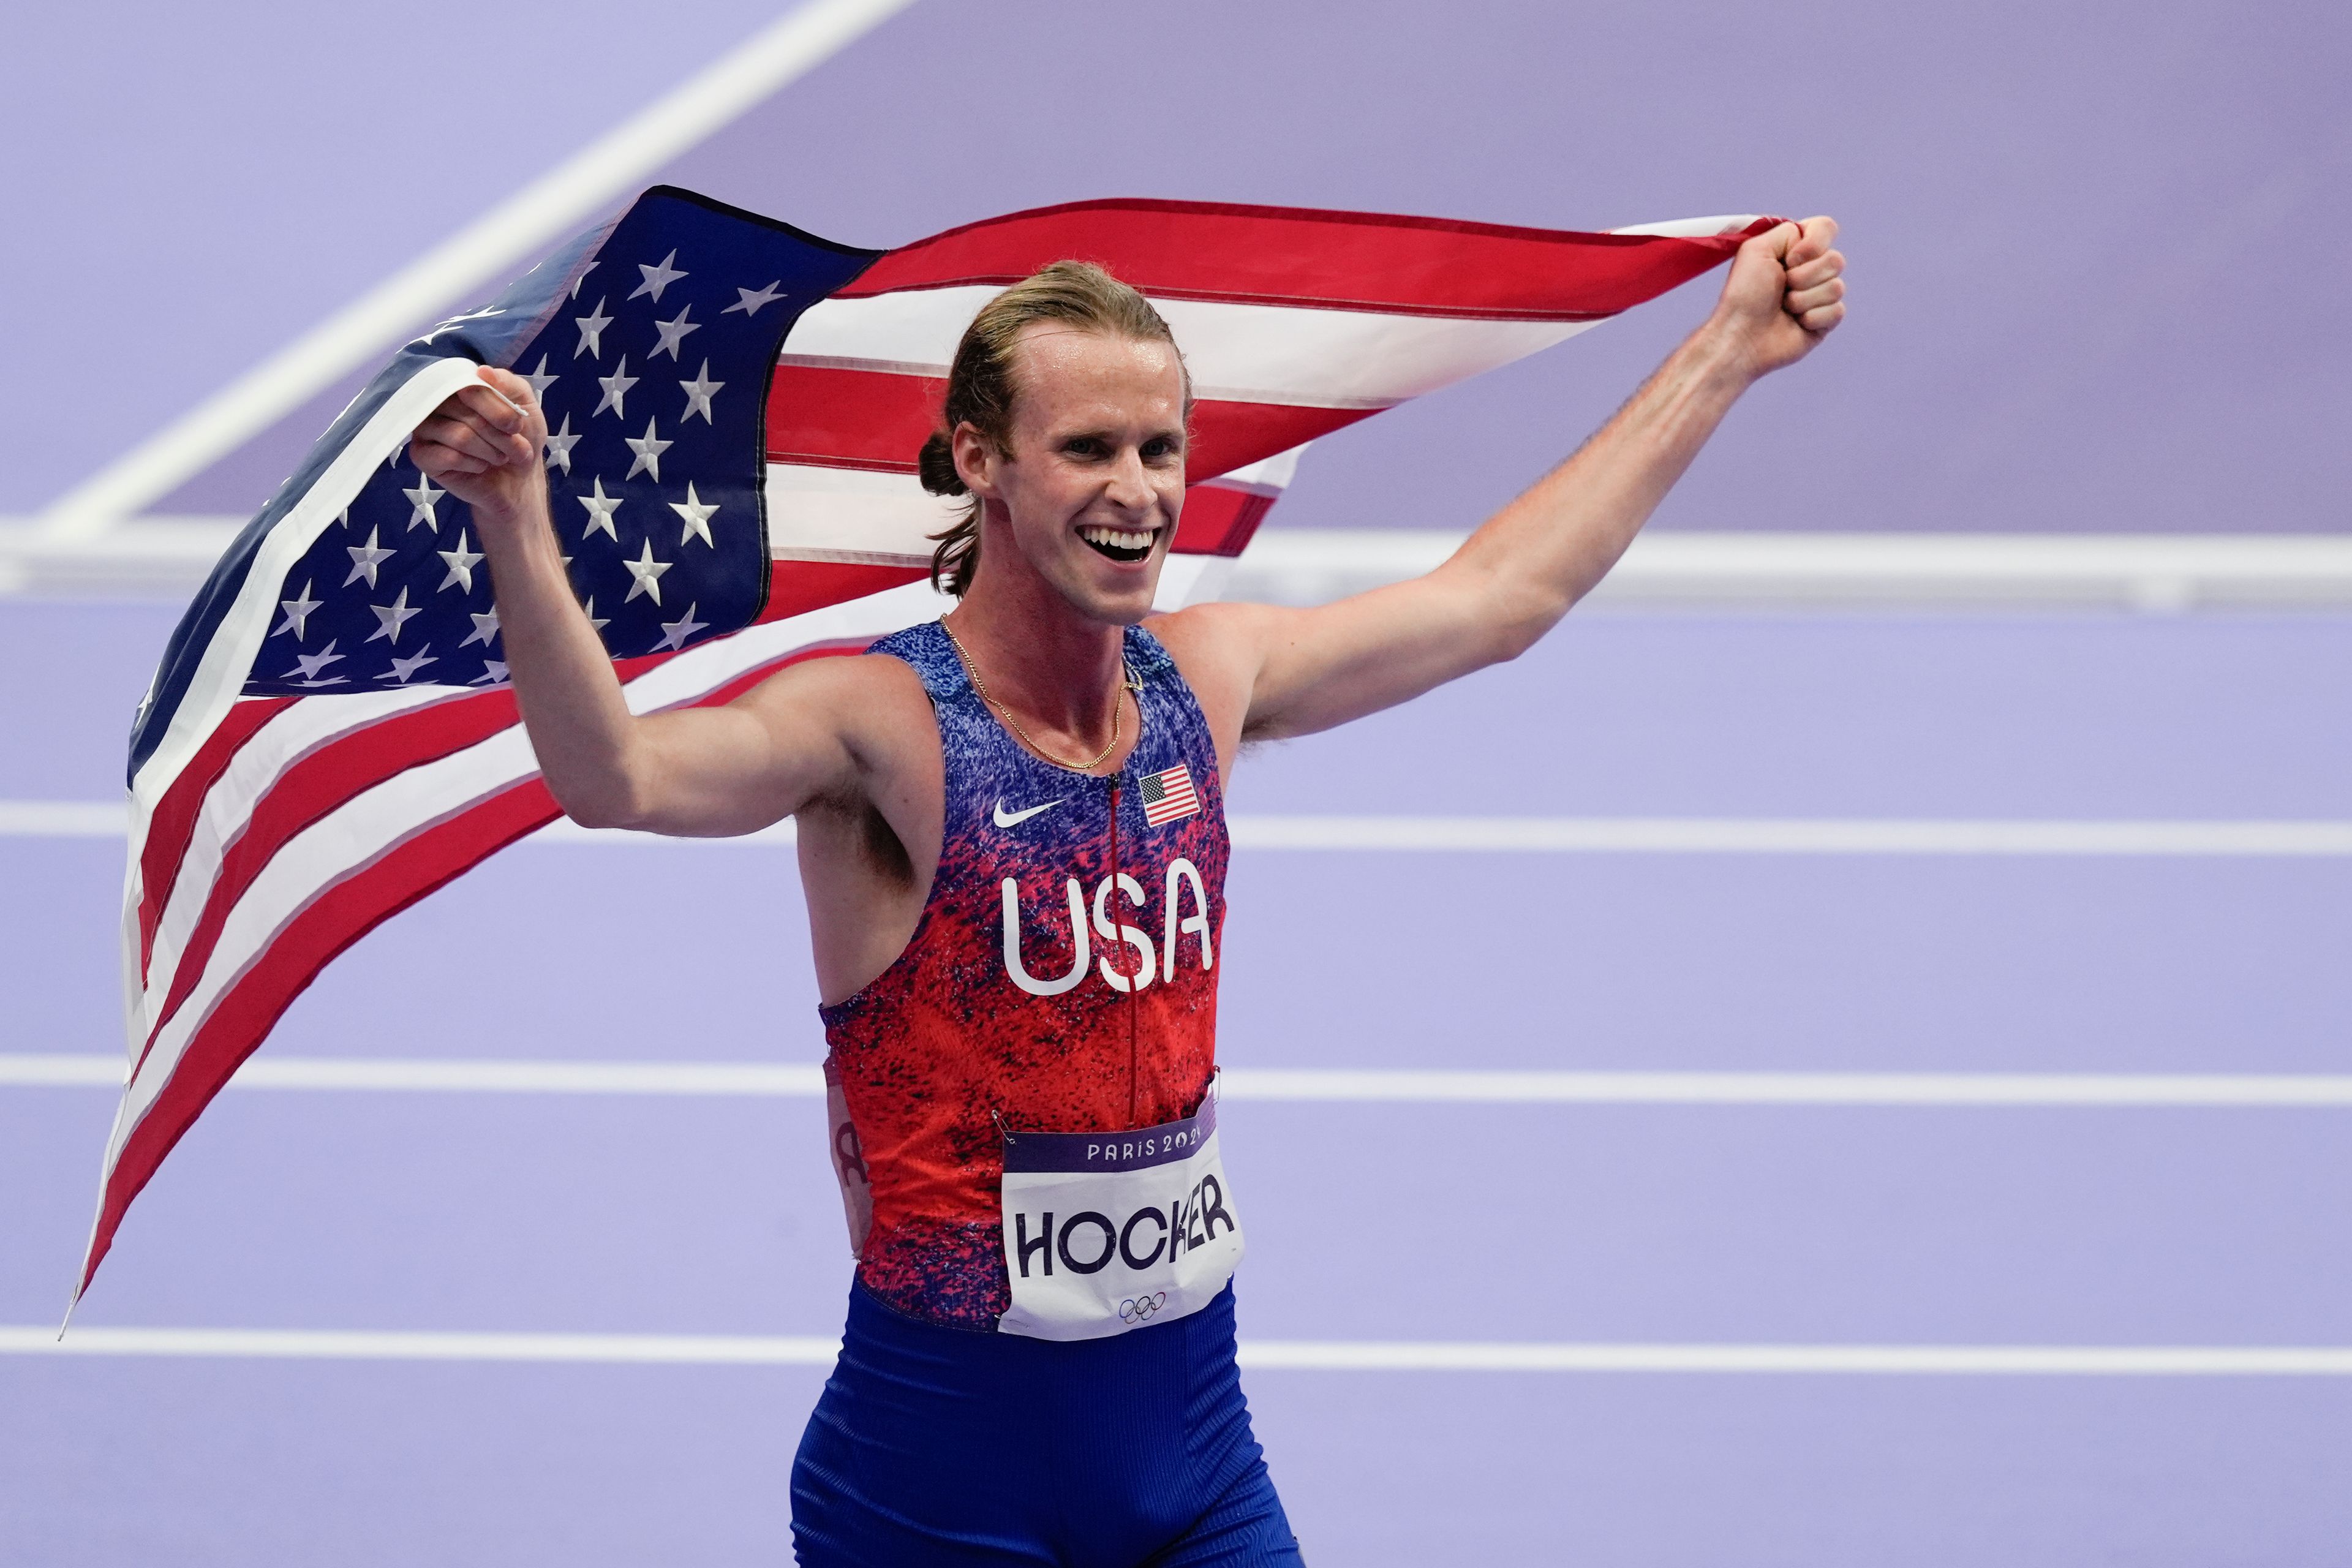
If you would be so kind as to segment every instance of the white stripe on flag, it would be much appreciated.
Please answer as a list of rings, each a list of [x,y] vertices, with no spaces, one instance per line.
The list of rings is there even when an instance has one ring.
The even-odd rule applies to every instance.
[[[1495,320],[1154,298],[1188,363],[1198,398],[1213,400],[1351,409],[1380,409],[1538,352],[1590,328],[1591,321]],[[982,306],[1002,290],[993,285],[899,291],[866,298],[825,300],[804,311],[785,342],[790,362],[871,370],[882,363],[935,377],[943,376],[961,335]]]
[[[961,499],[931,495],[913,475],[773,461],[767,468],[764,487],[772,554],[775,559],[864,562],[876,564],[928,565],[933,545],[927,536],[941,531],[960,515],[965,504]]]
[[[932,538],[962,513],[963,500],[929,494],[914,475],[775,461],[769,465],[763,485],[772,559],[928,566],[934,545]],[[1276,498],[1295,471],[1302,447],[1204,482]]]

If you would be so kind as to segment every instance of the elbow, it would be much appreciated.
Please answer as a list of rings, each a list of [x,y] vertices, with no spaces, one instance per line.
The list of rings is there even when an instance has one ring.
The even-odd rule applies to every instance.
[[[594,829],[624,828],[633,826],[628,814],[613,808],[609,804],[593,799],[570,798],[559,796],[557,802],[566,817],[579,826]]]
[[[588,828],[643,829],[650,817],[649,806],[642,793],[625,779],[599,780],[559,780],[551,775],[544,775],[551,795],[565,816],[577,825]]]
[[[1513,595],[1497,608],[1487,625],[1488,663],[1511,662],[1533,648],[1563,618],[1575,602],[1572,598],[1531,593]]]

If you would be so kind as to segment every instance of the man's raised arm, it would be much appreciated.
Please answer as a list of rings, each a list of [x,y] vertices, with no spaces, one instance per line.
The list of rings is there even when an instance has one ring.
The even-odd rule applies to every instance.
[[[545,783],[569,816],[586,826],[634,827],[681,836],[718,837],[757,830],[842,787],[856,770],[835,714],[854,708],[842,687],[855,681],[831,659],[786,670],[737,705],[632,716],[608,656],[571,588],[550,518],[541,452],[546,427],[528,382],[505,371],[484,368],[479,382],[449,397],[415,433],[411,454],[420,468],[470,506],[492,576],[505,660]]]
[[[1833,247],[1838,226],[1819,217],[1782,225],[1745,243],[1736,256],[1716,310],[1624,405],[1571,457],[1489,520],[1442,566],[1426,576],[1308,610],[1239,605],[1205,605],[1177,618],[1197,617],[1200,636],[1171,630],[1198,655],[1213,683],[1245,693],[1244,739],[1314,732],[1386,708],[1528,648],[1606,574],[1741,394],[1759,377],[1800,360],[1843,318],[1843,258]]]

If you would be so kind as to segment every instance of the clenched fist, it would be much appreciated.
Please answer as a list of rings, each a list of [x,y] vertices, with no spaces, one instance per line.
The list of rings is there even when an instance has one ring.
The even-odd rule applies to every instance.
[[[1797,362],[1840,323],[1845,313],[1844,257],[1833,247],[1839,226],[1826,216],[1782,224],[1744,243],[1736,255],[1711,324],[1750,376],[1759,376]]]
[[[545,510],[545,478],[541,458],[547,434],[542,415],[529,381],[508,371],[485,366],[478,371],[479,384],[466,386],[444,401],[414,432],[409,451],[418,468],[473,508],[478,527],[495,528]]]

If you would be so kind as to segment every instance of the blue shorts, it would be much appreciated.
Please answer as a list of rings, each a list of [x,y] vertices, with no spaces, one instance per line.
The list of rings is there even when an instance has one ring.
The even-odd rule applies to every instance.
[[[1300,1555],[1252,1430],[1235,1365],[1234,1295],[1230,1285],[1207,1307],[1186,1318],[1102,1340],[1061,1343],[936,1325],[908,1317],[853,1286],[842,1352],[800,1445],[791,1480],[797,1560],[807,1565],[1055,1564],[1067,1568],[1300,1564]]]

